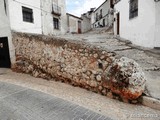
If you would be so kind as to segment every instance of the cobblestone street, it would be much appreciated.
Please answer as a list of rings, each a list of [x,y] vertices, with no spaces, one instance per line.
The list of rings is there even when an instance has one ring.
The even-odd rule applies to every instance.
[[[76,110],[81,110],[81,112],[77,112],[79,116],[82,112],[86,112],[87,109],[95,112],[94,117],[101,115],[105,116],[107,120],[110,118],[114,120],[127,120],[125,119],[134,120],[157,120],[159,119],[160,111],[152,109],[151,108],[140,105],[134,105],[120,102],[92,92],[76,87],[59,82],[51,81],[47,81],[43,79],[37,78],[35,78],[29,75],[17,73],[15,73],[10,70],[6,69],[3,74],[0,75],[1,87],[0,98],[1,96],[1,103],[0,105],[5,109],[1,109],[0,113],[3,119],[3,120],[7,120],[8,119],[4,117],[6,116],[19,115],[18,117],[23,117],[20,115],[29,115],[31,120],[33,116],[34,117],[40,117],[43,116],[44,118],[45,115],[50,118],[47,114],[51,114],[54,110],[57,111],[56,109],[61,109],[65,108],[64,111],[68,113],[65,114],[63,112],[59,113],[60,117],[64,114],[65,118],[64,120],[68,117],[70,118],[71,113],[72,112],[68,109],[70,105],[81,106],[83,106],[79,108]],[[22,86],[22,87],[17,87],[19,88],[17,92],[16,91],[13,86],[12,88],[7,90],[8,93],[4,96],[5,92],[6,93],[3,89],[2,85],[6,84],[5,87],[8,88],[7,85],[9,83],[17,85]],[[52,105],[56,103],[55,101],[59,102],[61,105],[54,108]],[[51,95],[49,95],[42,96],[40,95],[44,93],[36,92],[40,91]],[[42,97],[44,99],[40,100],[39,101],[38,97]],[[43,107],[44,104],[49,106],[47,108]],[[12,111],[6,112],[6,110],[11,109],[12,107]],[[18,109],[22,110],[21,111],[23,113],[19,113],[20,111],[15,111]],[[24,96],[23,93],[26,93],[27,96]],[[9,94],[13,94],[11,93],[16,93],[10,96]],[[39,108],[35,108],[38,104]],[[34,99],[39,102],[36,102],[32,99]],[[9,114],[9,112],[10,112],[15,114]],[[21,88],[25,86],[27,88]],[[31,111],[31,107],[36,109],[32,109]],[[40,116],[37,116],[37,114],[40,114]],[[39,118],[38,120],[39,120],[43,118]],[[16,120],[17,120],[16,117],[14,116]],[[32,90],[29,89],[34,89]],[[70,101],[68,102],[65,101]],[[60,103],[65,103],[63,104]]]

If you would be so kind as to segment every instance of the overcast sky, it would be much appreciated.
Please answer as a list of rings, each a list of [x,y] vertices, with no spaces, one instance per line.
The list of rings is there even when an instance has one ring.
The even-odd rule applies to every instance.
[[[92,8],[96,7],[96,8],[100,6],[105,0],[66,0],[67,10],[68,13],[75,15],[80,17],[81,15],[82,14],[90,10],[90,8]]]

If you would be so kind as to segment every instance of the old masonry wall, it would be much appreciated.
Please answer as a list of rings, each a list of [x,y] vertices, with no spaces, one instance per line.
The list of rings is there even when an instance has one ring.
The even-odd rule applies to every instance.
[[[114,98],[125,101],[127,100],[131,101],[136,100],[141,96],[144,90],[145,84],[145,78],[143,73],[139,65],[134,61],[125,57],[121,57],[110,51],[105,50],[102,48],[96,48],[98,47],[83,42],[77,41],[66,40],[61,38],[51,37],[40,35],[29,34],[19,33],[12,33],[13,37],[13,42],[15,46],[16,50],[16,63],[12,69],[21,72],[28,73],[36,77],[40,77],[45,78],[51,80],[58,80],[76,86],[82,87],[87,89],[104,95],[109,97]]]

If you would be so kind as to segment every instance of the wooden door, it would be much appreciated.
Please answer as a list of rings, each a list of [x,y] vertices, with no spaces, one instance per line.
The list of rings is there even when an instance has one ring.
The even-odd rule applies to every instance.
[[[8,39],[7,37],[2,37],[4,38],[0,38],[0,68],[10,68],[11,66],[10,57],[9,52]]]
[[[117,35],[121,34],[120,33],[120,13],[117,13]]]
[[[81,21],[78,21],[78,32],[80,35],[81,31]]]

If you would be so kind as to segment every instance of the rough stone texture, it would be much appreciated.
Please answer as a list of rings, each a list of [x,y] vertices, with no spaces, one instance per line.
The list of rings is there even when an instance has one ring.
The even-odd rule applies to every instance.
[[[110,51],[105,50],[83,42],[77,41],[71,41],[60,38],[56,38],[39,35],[26,34],[18,33],[13,33],[13,42],[16,48],[16,63],[13,69],[17,71],[22,71],[31,74],[36,77],[40,77],[48,79],[57,78],[57,80],[61,80],[63,82],[71,84],[75,86],[79,86],[102,94],[112,98],[120,99],[124,100],[133,100],[138,98],[142,93],[144,89],[145,84],[145,80],[144,75],[141,69],[136,62],[130,59],[124,57],[120,57],[114,53]]]
[[[115,120],[157,120],[160,116],[160,111],[158,110],[152,109],[148,107],[138,104],[139,105],[128,104],[114,100],[87,90],[77,87],[72,86],[68,84],[63,83],[56,81],[46,81],[45,79],[39,78],[35,78],[27,74],[19,73],[12,72],[9,68],[4,75],[0,75],[0,81],[2,82],[14,84],[20,86],[38,91],[40,91],[49,94],[58,98],[61,98],[65,100],[91,110],[95,112],[111,118]],[[143,117],[143,115],[154,115],[155,117],[148,117]],[[142,117],[135,117],[131,115],[142,115]],[[6,88],[8,89],[6,90],[12,91],[14,90]],[[6,94],[6,91],[2,92]],[[30,107],[33,111],[32,107],[34,106]],[[25,94],[22,95],[26,96]],[[45,101],[46,103],[46,98]]]

